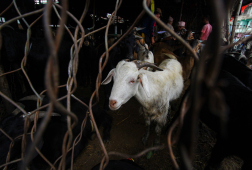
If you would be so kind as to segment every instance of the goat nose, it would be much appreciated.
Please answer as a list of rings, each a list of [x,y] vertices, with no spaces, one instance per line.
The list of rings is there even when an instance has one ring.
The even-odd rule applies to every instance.
[[[116,105],[117,101],[115,100],[110,100],[109,103],[110,107],[114,107]]]

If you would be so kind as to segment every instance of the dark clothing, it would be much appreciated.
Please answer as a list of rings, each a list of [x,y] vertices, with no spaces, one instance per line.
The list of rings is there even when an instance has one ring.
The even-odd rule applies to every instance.
[[[144,27],[144,29],[138,32],[146,34],[145,35],[145,42],[149,47],[151,43],[151,37],[154,37],[154,30],[156,23],[155,19],[154,21],[150,16],[147,16],[142,23],[141,27]]]
[[[151,42],[151,38],[147,35],[145,35],[145,42],[150,48]]]
[[[184,28],[180,30],[176,33],[179,35],[184,38],[185,38],[187,32],[188,31]]]
[[[187,30],[184,28],[180,30],[176,33],[184,39],[186,39]],[[184,57],[183,56],[184,47],[182,47],[174,51],[173,52],[173,53],[180,57]],[[176,42],[172,45],[176,44],[179,44],[178,40],[176,40]]]
[[[139,32],[143,33],[149,37],[154,37],[154,30],[156,23],[155,19],[154,21],[150,16],[147,16],[144,20],[141,26],[141,27],[145,27],[146,28],[142,30]]]

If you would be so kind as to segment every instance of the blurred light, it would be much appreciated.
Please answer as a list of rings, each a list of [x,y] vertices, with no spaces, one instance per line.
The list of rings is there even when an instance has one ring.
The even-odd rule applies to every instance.
[[[107,18],[110,18],[111,14],[109,13],[107,13]]]
[[[47,0],[35,0],[35,4],[46,4],[47,2]],[[59,0],[52,0],[56,3],[59,3]]]
[[[4,17],[0,17],[0,22],[5,22],[5,18]]]

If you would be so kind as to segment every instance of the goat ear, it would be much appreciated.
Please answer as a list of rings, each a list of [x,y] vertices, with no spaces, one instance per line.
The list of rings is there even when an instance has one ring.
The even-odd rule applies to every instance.
[[[105,85],[111,82],[112,78],[114,74],[114,70],[116,69],[112,69],[108,74],[104,81],[100,84]]]
[[[139,74],[138,77],[138,79],[144,90],[148,98],[149,97],[150,97],[149,85],[147,76],[144,74]]]

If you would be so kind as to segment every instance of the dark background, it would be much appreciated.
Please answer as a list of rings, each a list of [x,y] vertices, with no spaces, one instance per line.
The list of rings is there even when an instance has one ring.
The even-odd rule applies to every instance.
[[[210,0],[184,0],[181,20],[186,22],[186,28],[195,31],[200,31],[203,25],[202,20],[204,15],[210,15],[211,12],[209,4]],[[175,19],[174,20],[173,26],[176,27],[176,23],[179,21],[181,9],[182,0],[155,0],[155,8],[159,8],[162,10],[162,14],[161,21],[162,19],[166,24],[170,15]],[[118,16],[123,17],[127,22],[121,26],[126,29],[134,21],[141,11],[143,9],[142,4],[142,0],[124,0],[118,12]],[[106,13],[110,13],[114,12],[116,0],[91,0],[88,13],[89,15],[93,13],[93,9],[95,9],[95,14],[99,17],[101,16],[106,17]],[[68,10],[72,13],[79,19],[81,15],[85,6],[85,0],[68,0],[69,5]],[[43,7],[45,5],[34,5],[34,0],[18,0],[17,3],[22,14],[25,13],[30,12]],[[2,17],[4,17],[8,20],[18,15],[13,7],[5,13]],[[83,22],[83,27],[92,27],[93,23],[91,17],[87,16]],[[11,2],[13,0],[1,0],[0,12],[4,10]],[[29,24],[33,22],[41,14],[37,14],[26,18]],[[58,21],[57,16],[52,11],[52,24],[57,25]],[[96,23],[97,28],[106,24],[106,19],[102,22]],[[68,18],[68,23],[75,27],[76,24],[73,20]],[[243,5],[245,5],[251,2],[251,0],[243,0]],[[36,26],[42,26],[42,20],[39,21]],[[210,20],[210,24],[213,24],[212,21]],[[25,27],[24,23],[20,23]],[[15,23],[12,24],[15,25]]]

